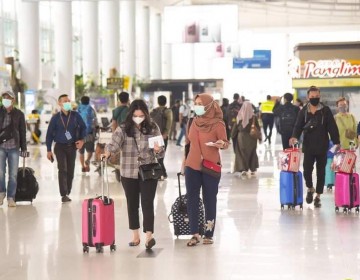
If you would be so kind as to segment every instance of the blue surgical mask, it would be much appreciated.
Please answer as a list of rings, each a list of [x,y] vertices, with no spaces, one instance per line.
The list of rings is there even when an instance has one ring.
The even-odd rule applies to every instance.
[[[8,99],[2,99],[2,103],[5,108],[9,108],[12,104],[12,100]]]
[[[64,110],[66,111],[70,111],[72,109],[71,102],[64,102],[63,105]]]
[[[201,116],[205,114],[205,106],[201,105],[194,105],[194,111],[196,115]]]

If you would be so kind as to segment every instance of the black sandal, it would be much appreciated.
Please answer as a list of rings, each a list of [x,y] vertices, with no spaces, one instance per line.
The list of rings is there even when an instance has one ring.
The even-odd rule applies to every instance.
[[[195,246],[200,242],[198,238],[195,236],[194,236],[187,242],[187,246],[190,247]]]

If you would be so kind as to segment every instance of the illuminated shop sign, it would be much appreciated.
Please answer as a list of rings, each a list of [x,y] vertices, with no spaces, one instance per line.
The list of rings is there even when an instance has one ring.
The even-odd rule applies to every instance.
[[[360,65],[353,65],[345,60],[323,60],[317,61],[309,60],[304,63],[304,73],[303,71],[304,78],[316,77],[317,78],[331,78],[346,77],[360,75]]]
[[[300,60],[296,59],[290,59],[289,62],[289,74],[294,78],[306,78],[304,79],[313,78],[338,78],[345,77],[360,76],[360,65],[352,64],[350,62],[343,59],[327,60],[309,60],[304,62],[303,66],[300,67]]]

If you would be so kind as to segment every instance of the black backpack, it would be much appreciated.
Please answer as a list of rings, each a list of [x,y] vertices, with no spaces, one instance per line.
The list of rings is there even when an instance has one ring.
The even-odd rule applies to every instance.
[[[165,112],[167,110],[166,106],[165,108],[157,108],[153,109],[150,115],[153,121],[158,125],[161,132],[162,133],[165,131],[166,125],[167,120]]]
[[[280,133],[291,133],[293,130],[297,117],[297,112],[296,110],[297,108],[293,106],[283,106],[279,118],[279,123]]]

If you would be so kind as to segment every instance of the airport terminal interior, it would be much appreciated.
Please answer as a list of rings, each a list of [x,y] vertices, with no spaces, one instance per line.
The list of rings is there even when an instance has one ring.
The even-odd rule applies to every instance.
[[[155,234],[156,244],[152,250],[145,250],[143,234],[139,247],[128,247],[132,237],[128,224],[126,202],[122,186],[116,179],[112,168],[107,167],[110,193],[115,202],[116,252],[110,252],[109,246],[104,247],[104,253],[97,253],[94,247],[88,253],[83,253],[81,223],[82,200],[101,194],[101,178],[92,165],[90,172],[83,174],[77,160],[71,203],[62,204],[58,188],[56,162],[50,163],[46,158],[46,145],[29,145],[31,155],[26,164],[34,169],[40,186],[39,193],[33,203],[19,202],[16,208],[7,207],[6,202],[0,209],[0,280],[47,279],[208,279],[214,280],[257,279],[292,280],[315,279],[359,279],[360,237],[360,217],[353,209],[351,213],[335,212],[333,191],[324,190],[321,209],[305,203],[302,211],[299,207],[281,210],[279,199],[279,172],[276,159],[281,149],[281,138],[274,132],[272,144],[264,143],[259,145],[257,150],[260,166],[255,176],[239,176],[231,173],[234,159],[232,148],[222,151],[223,169],[218,196],[217,221],[213,244],[187,247],[186,243],[190,236],[174,236],[173,226],[168,219],[172,204],[178,196],[177,173],[180,169],[184,148],[175,145],[175,141],[170,141],[165,161],[169,178],[158,183],[155,201]],[[185,193],[184,178],[181,178],[181,191]]]
[[[220,104],[225,97],[231,102],[234,92],[249,99],[256,107],[270,95],[279,101],[287,91],[305,102],[308,88],[313,85],[321,88],[321,101],[336,112],[336,99],[344,96],[349,102],[349,110],[360,121],[360,0],[179,0],[0,0],[0,89],[11,88],[16,95],[16,106],[24,112],[30,128],[32,111],[37,108],[41,121],[39,129],[42,133],[39,142],[44,142],[49,120],[58,109],[59,94],[68,94],[75,107],[84,95],[89,96],[98,118],[110,118],[117,101],[117,94],[124,90],[130,92],[130,100],[144,98],[151,111],[159,95],[166,95],[168,108],[179,98],[185,103],[201,92],[210,93]],[[139,246],[129,247],[133,235],[128,228],[127,206],[123,188],[115,175],[115,168],[109,165],[103,175],[93,163],[89,172],[83,172],[78,155],[70,203],[62,203],[59,192],[57,161],[51,163],[47,158],[46,144],[29,143],[26,165],[34,170],[40,188],[34,202],[17,202],[16,207],[8,207],[6,199],[0,209],[0,280],[74,280],[111,279],[134,280],[201,280],[360,280],[360,214],[353,209],[349,212],[335,211],[334,191],[324,187],[321,209],[305,202],[306,190],[304,186],[304,208],[281,209],[279,193],[280,173],[278,166],[279,154],[282,150],[281,138],[274,128],[271,142],[258,144],[259,167],[255,174],[242,175],[233,172],[235,156],[232,147],[221,151],[222,173],[217,200],[217,218],[213,244],[188,247],[187,242],[191,236],[175,236],[170,209],[179,194],[178,177],[184,153],[184,143],[180,146],[170,140],[164,161],[169,177],[158,182],[155,200],[155,247],[146,251],[144,233]],[[82,242],[82,202],[101,194],[102,185],[109,185],[109,193],[115,204],[115,252],[106,245],[102,254],[91,248],[84,254]],[[184,176],[180,176],[181,192],[185,194]]]

